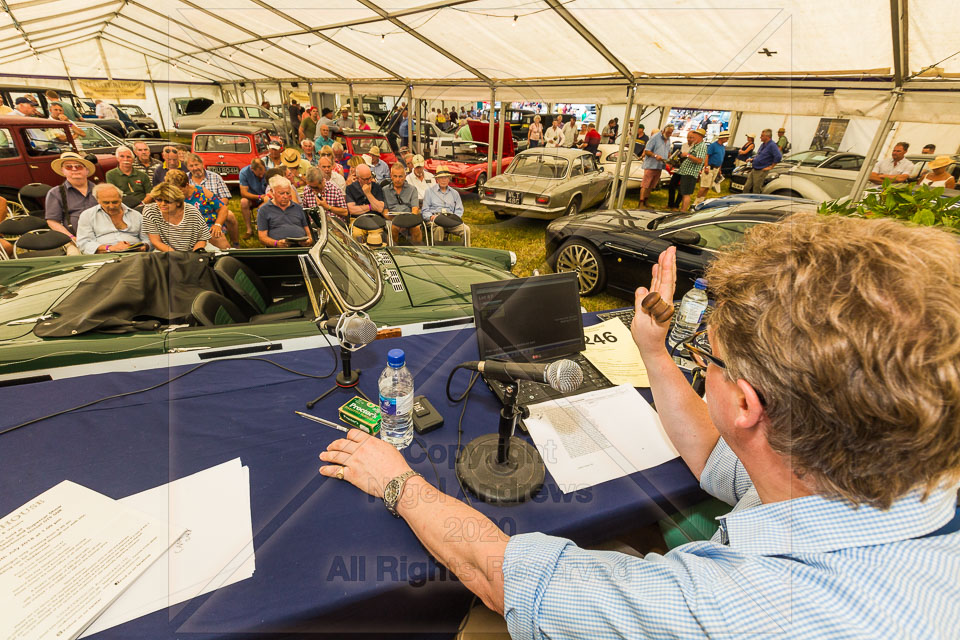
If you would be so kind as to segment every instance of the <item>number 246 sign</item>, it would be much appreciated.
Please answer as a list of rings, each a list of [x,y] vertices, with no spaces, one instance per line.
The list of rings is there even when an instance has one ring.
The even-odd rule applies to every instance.
[[[617,337],[612,332],[608,331],[601,334],[597,334],[591,337],[590,335],[585,336],[585,344],[589,345],[592,344],[596,345],[600,344],[613,343],[617,343]]]

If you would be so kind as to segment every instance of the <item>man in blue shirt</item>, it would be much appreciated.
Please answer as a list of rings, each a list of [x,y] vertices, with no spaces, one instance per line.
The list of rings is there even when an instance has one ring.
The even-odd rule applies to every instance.
[[[648,207],[647,200],[650,194],[659,184],[661,173],[665,166],[665,161],[670,155],[670,139],[674,128],[672,124],[667,124],[661,131],[651,136],[643,150],[643,168],[644,172],[639,205],[641,207]]]
[[[266,200],[267,183],[265,178],[266,168],[262,160],[258,158],[252,161],[250,165],[242,169],[239,174],[239,185],[241,200],[241,212],[245,222],[245,232],[242,238],[249,238],[253,236],[252,212]]]
[[[289,180],[282,176],[276,176],[269,182],[274,201],[263,204],[258,213],[258,235],[261,242],[265,247],[284,247],[309,246],[312,242],[312,236],[306,216],[301,206],[292,200],[294,190]]]
[[[407,141],[409,134],[410,120],[408,114],[408,110],[404,109],[402,113],[401,120],[399,127],[399,136],[401,139],[401,141]]]
[[[323,147],[328,146],[332,147],[335,141],[331,135],[331,128],[327,125],[320,125],[318,128],[318,134],[314,141],[315,150],[316,150],[318,154]]]
[[[960,519],[957,508],[960,429],[960,245],[946,232],[885,219],[863,219],[806,213],[776,224],[756,224],[737,245],[717,255],[706,273],[715,307],[708,320],[709,349],[687,345],[706,376],[705,401],[697,396],[665,347],[669,323],[658,323],[640,304],[651,291],[673,301],[677,271],[675,247],[661,253],[649,289],[639,287],[631,330],[645,366],[662,426],[702,488],[732,505],[710,541],[690,542],[662,555],[633,556],[578,548],[569,540],[532,532],[507,537],[479,512],[412,475],[403,456],[389,444],[355,429],[321,453],[321,474],[342,479],[378,497],[385,496],[431,554],[453,571],[487,606],[504,615],[512,638],[955,638],[960,627]],[[449,530],[469,523],[476,536],[449,539]]]
[[[441,214],[458,218],[462,220],[464,210],[460,194],[454,189],[449,186],[453,174],[446,166],[440,165],[435,176],[435,184],[425,190],[421,215],[426,222],[433,223],[433,237],[435,242],[443,241],[445,232],[456,234],[462,237],[465,231],[462,223],[457,226],[445,228],[436,223],[437,216]]]
[[[713,142],[708,146],[707,153],[707,166],[704,168],[700,178],[700,187],[697,199],[698,203],[705,199],[709,189],[714,189],[719,192],[719,184],[722,179],[720,172],[726,153],[726,144],[729,139],[729,133],[725,131],[721,131]]]
[[[761,134],[761,145],[752,161],[752,171],[748,173],[743,193],[761,193],[767,172],[782,159],[780,150],[772,139],[772,129],[764,129]]]

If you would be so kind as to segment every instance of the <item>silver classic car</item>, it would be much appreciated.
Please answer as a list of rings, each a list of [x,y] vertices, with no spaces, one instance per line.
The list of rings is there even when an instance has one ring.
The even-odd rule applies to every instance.
[[[602,202],[608,195],[613,179],[612,173],[605,172],[592,153],[581,149],[539,147],[526,150],[517,155],[504,173],[488,180],[481,193],[481,203],[491,210],[496,217],[521,216],[544,219],[551,219],[564,215],[571,215]]]

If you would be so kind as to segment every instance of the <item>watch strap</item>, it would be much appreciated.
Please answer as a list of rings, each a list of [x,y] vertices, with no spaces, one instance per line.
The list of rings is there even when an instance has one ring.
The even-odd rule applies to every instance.
[[[384,504],[386,508],[394,517],[399,518],[399,514],[396,508],[401,496],[406,482],[412,477],[422,475],[412,470],[409,470],[389,481],[385,489],[384,496]],[[391,499],[388,499],[387,492],[392,489],[395,491]]]

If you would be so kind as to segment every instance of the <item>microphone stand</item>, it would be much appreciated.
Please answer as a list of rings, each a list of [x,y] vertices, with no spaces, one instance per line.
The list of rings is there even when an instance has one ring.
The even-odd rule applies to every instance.
[[[537,449],[523,439],[514,436],[519,419],[529,417],[528,407],[517,405],[519,384],[515,379],[506,385],[504,403],[501,410],[498,433],[481,436],[473,440],[465,446],[456,463],[456,472],[463,485],[482,500],[489,503],[518,503],[532,498],[542,487],[545,475],[545,467]]]
[[[344,343],[344,336],[338,331],[337,337],[339,342],[340,352],[340,358],[342,365],[342,369],[335,379],[335,384],[320,395],[312,400],[306,403],[306,408],[311,409],[328,395],[338,389],[350,390],[370,402],[370,400],[362,390],[358,388],[359,378],[361,371],[358,369],[352,369],[351,364],[352,351],[360,348],[366,345],[360,345],[353,348],[348,348]]]

